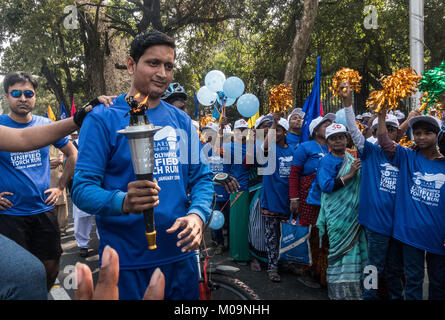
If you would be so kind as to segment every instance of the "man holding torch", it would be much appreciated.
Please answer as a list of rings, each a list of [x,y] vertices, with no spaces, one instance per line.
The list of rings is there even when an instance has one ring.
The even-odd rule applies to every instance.
[[[172,81],[175,58],[175,44],[173,39],[153,29],[137,35],[131,44],[130,55],[127,61],[127,69],[131,77],[131,86],[128,93],[118,96],[111,108],[97,107],[86,118],[79,137],[79,155],[74,176],[72,192],[73,201],[81,210],[96,215],[96,222],[100,236],[100,250],[101,260],[104,247],[108,245],[116,250],[120,259],[119,288],[120,299],[141,299],[155,268],[160,267],[166,278],[165,299],[199,299],[198,269],[193,250],[198,249],[202,238],[203,226],[210,216],[213,193],[212,174],[209,167],[199,160],[199,138],[188,115],[160,99],[162,95]],[[158,129],[153,137],[153,150],[147,150],[147,154],[154,153],[153,181],[137,179],[130,151],[129,140],[117,132],[129,127],[131,110],[130,105],[135,100],[141,103],[137,107],[143,108],[148,121]],[[154,216],[156,231],[156,249],[148,250],[144,217],[150,209],[154,209]]]

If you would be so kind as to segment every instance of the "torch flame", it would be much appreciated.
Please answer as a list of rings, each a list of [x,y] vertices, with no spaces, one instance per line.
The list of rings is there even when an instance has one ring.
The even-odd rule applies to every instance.
[[[146,104],[146,103],[148,99],[148,94],[144,99],[138,106],[139,107],[140,107]]]

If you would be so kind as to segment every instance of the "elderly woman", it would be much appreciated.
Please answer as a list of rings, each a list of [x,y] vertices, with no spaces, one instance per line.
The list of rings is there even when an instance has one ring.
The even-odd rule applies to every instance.
[[[318,231],[315,227],[318,216],[319,208],[319,203],[315,205],[306,202],[310,189],[319,166],[320,160],[329,153],[325,137],[325,130],[337,117],[333,114],[329,113],[323,117],[318,117],[311,122],[309,128],[311,140],[303,143],[298,146],[294,153],[289,182],[290,210],[295,215],[299,215],[299,223],[303,226],[312,226],[310,241],[312,264],[311,268],[303,267],[303,274],[300,281],[304,284],[310,287],[317,288],[326,284],[325,279],[325,270],[327,251],[327,243],[325,240],[322,248],[319,248],[319,244]],[[317,188],[318,198],[322,196]]]
[[[358,222],[358,214],[360,190],[360,176],[361,162],[346,151],[347,141],[347,130],[342,124],[334,123],[326,128],[326,138],[330,152],[320,162],[320,167],[316,178],[322,192],[320,213],[316,224],[320,233],[320,237],[327,233],[329,241],[329,249],[327,275],[328,294],[331,299],[350,299],[357,300],[362,298],[362,289],[363,271],[367,261],[367,246],[365,233]]]

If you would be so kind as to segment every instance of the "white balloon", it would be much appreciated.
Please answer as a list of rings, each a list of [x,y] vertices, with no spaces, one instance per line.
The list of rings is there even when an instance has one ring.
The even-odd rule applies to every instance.
[[[218,95],[214,92],[210,91],[206,86],[204,86],[200,88],[197,93],[197,98],[200,104],[204,105],[205,106],[209,106],[215,103],[215,102],[218,97]]]
[[[222,72],[218,70],[213,70],[209,72],[208,72],[206,76],[205,77],[205,85],[210,91],[214,92],[223,91],[223,86],[226,79],[226,77],[223,72]]]

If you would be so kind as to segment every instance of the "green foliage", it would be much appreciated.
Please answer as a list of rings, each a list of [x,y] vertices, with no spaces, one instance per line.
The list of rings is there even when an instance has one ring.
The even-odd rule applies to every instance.
[[[190,98],[186,101],[190,115],[194,114],[193,91],[204,85],[204,77],[208,71],[215,69],[223,71],[228,76],[238,76],[246,83],[246,91],[257,95],[260,100],[262,113],[267,110],[268,94],[270,88],[282,83],[292,43],[296,33],[296,21],[301,19],[303,2],[299,0],[224,0],[181,0],[137,1],[115,0],[107,1],[92,0],[88,2],[101,5],[103,14],[99,20],[109,38],[117,36],[131,38],[140,31],[155,26],[174,37],[178,43],[175,80],[185,87]],[[363,91],[356,98],[362,106],[370,91],[379,87],[378,79],[382,76],[409,65],[409,9],[407,0],[320,0],[319,11],[301,72],[300,82],[311,82],[315,73],[317,55],[321,57],[323,77],[329,78],[341,67],[351,67],[359,71],[363,77]],[[78,103],[89,99],[87,73],[90,67],[85,58],[85,49],[89,44],[81,37],[80,29],[72,30],[63,29],[64,7],[73,4],[72,0],[37,1],[33,0],[7,0],[0,3],[0,38],[5,48],[0,48],[1,59],[0,74],[15,70],[23,70],[39,76],[38,106],[44,113],[48,103],[58,115],[61,99],[70,106],[70,99],[73,94]],[[442,27],[445,16],[445,3],[441,0],[427,0],[425,4],[425,65],[426,69],[438,66],[445,58],[445,34]],[[378,29],[367,30],[363,24],[365,17],[364,9],[366,5],[376,5],[378,12]],[[52,83],[42,72],[44,60],[57,83]],[[229,121],[239,117],[235,105],[228,108]],[[78,10],[88,10],[93,21],[96,16],[94,7],[82,7]],[[200,106],[200,113],[210,113],[211,109]],[[63,96],[55,90],[62,87]]]

